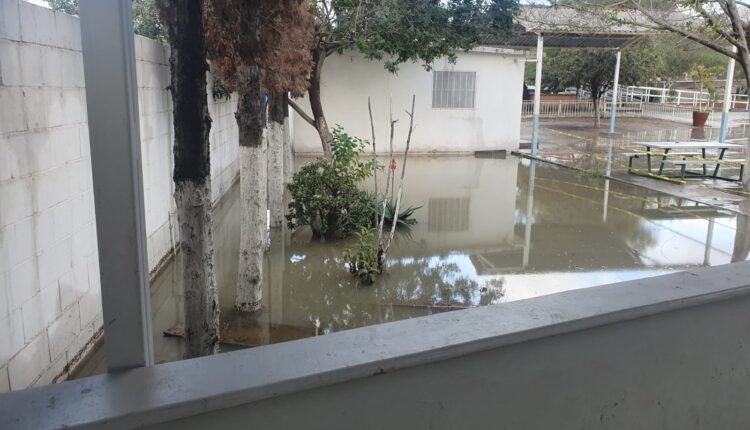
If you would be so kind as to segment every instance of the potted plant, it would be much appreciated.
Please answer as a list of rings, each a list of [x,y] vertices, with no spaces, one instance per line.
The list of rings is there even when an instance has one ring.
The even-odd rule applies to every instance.
[[[707,67],[701,64],[698,64],[692,68],[689,72],[690,77],[699,83],[700,96],[698,110],[693,111],[693,126],[699,127],[703,127],[707,121],[710,113],[709,103],[714,99],[715,93],[715,87],[712,81],[713,76],[721,70],[719,66]],[[704,109],[702,96],[705,87],[709,96]]]

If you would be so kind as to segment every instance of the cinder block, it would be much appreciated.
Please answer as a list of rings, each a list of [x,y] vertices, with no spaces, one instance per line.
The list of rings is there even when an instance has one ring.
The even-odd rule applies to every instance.
[[[45,107],[45,122],[44,127],[48,128],[53,127],[57,127],[77,123],[67,120],[71,115],[66,110],[65,102],[63,94],[63,90],[59,88],[50,87],[48,88],[44,88],[44,95],[43,97],[46,104]],[[32,117],[30,113],[28,117]]]
[[[10,138],[7,136],[0,136],[0,182],[8,180],[13,177],[11,166],[10,143]]]
[[[93,346],[88,344],[93,338],[97,330],[95,330],[93,322],[83,326],[80,331],[76,338],[69,347],[67,352],[68,360],[69,362],[73,360],[80,352],[87,348],[91,348]]]
[[[53,208],[54,220],[54,237],[57,242],[65,238],[72,236],[73,232],[72,205],[69,200],[61,203]]]
[[[70,162],[68,165],[70,180],[70,185],[71,195],[79,195],[93,188],[93,182],[90,164],[89,160],[81,158]]]
[[[10,386],[12,391],[28,388],[44,371],[50,364],[49,350],[46,335],[40,335],[35,338],[27,345],[13,358],[9,362],[8,367],[10,378]]]
[[[32,182],[30,177],[25,178],[20,178],[2,182],[0,184],[0,202],[4,203],[0,205],[0,221],[6,225],[12,224],[32,214]],[[13,202],[13,204],[6,204],[5,202]]]
[[[27,42],[35,43],[45,45],[55,45],[56,28],[55,21],[55,13],[50,9],[43,7],[34,5],[24,1],[20,1],[20,18],[21,40]]]
[[[95,229],[93,224],[89,224],[73,232],[72,241],[72,249],[73,261],[77,261],[93,255],[96,251],[95,244]]]
[[[35,254],[34,225],[32,217],[28,217],[14,224],[14,248],[13,252],[15,255],[16,261],[23,261],[34,256]]]
[[[0,154],[4,157],[7,164],[8,173],[10,178],[19,178],[30,175],[31,169],[29,162],[29,153],[26,133],[16,133],[0,137]],[[4,161],[0,161],[1,166]],[[36,154],[31,155],[36,156]]]
[[[80,124],[86,122],[87,119],[85,89],[81,88],[66,88],[61,91],[63,115],[63,123],[67,125]]]
[[[70,87],[83,88],[85,85],[83,67],[83,60],[82,53],[73,51],[63,51],[61,53],[61,65],[60,69],[62,84],[63,87]]]
[[[90,143],[89,138],[88,125],[84,123],[79,126],[80,145],[81,149],[80,154],[81,152],[81,157],[85,159],[90,160]]]
[[[27,119],[25,113],[25,99],[23,91],[20,87],[8,87],[0,86],[0,100],[2,100],[2,109],[0,109],[0,135],[15,132],[24,131],[28,129]]]
[[[0,85],[7,86],[18,86],[22,84],[21,66],[19,50],[19,43],[11,41],[0,39]],[[0,18],[1,23],[2,18]]]
[[[0,271],[0,320],[7,318],[10,314],[10,297],[8,275],[5,271]]]
[[[57,290],[57,280],[63,275],[71,270],[72,266],[72,237],[69,237],[56,243],[52,246],[42,251],[38,258],[39,285],[43,288],[53,283]]]
[[[79,125],[67,126],[54,128],[49,131],[49,137],[51,142],[52,156],[55,163],[60,164],[80,158],[80,146]]]
[[[50,106],[49,93],[52,91],[41,88],[35,88],[27,87],[23,89],[23,109],[26,119],[28,129],[32,130],[45,128],[49,126],[47,116],[49,104]]]
[[[39,293],[23,304],[21,310],[23,317],[23,327],[24,337],[27,343],[37,336],[40,333],[45,331],[46,327],[50,325],[61,313],[58,287],[56,281],[51,284],[40,289]]]
[[[4,366],[0,367],[0,394],[4,394],[10,392],[10,385],[8,371],[7,366]]]
[[[56,357],[61,354],[64,354],[79,334],[81,330],[78,308],[73,306],[64,312],[48,327],[47,332],[49,341],[50,353],[51,357]]]
[[[77,298],[75,286],[75,279],[74,269],[65,274],[58,279],[58,284],[61,306],[63,313],[67,312],[71,307],[75,307],[77,313],[78,312],[77,303]],[[73,264],[75,268],[75,261]]]
[[[82,49],[81,45],[80,22],[79,18],[60,12],[55,13],[56,37],[55,42],[60,47],[80,52]]]
[[[41,50],[41,68],[43,84],[48,87],[60,87],[63,85],[62,76],[62,56],[61,49],[56,47],[43,47]]]
[[[54,356],[49,366],[44,370],[40,376],[32,385],[34,387],[38,387],[51,384],[51,383],[56,382],[58,376],[60,376],[64,371],[67,361],[67,356],[65,351],[57,356]]]
[[[69,198],[70,196],[69,186],[70,182],[66,165],[64,165],[32,175],[33,187],[32,186],[34,209],[37,211],[42,211],[55,205]]]
[[[0,343],[0,364],[5,364],[19,351],[23,348],[24,344],[22,315],[20,309],[14,311],[6,318],[0,321],[0,339],[3,339]]]
[[[37,255],[41,254],[44,250],[51,248],[55,244],[54,221],[54,210],[51,208],[35,213],[32,219],[33,223],[34,237],[33,243],[35,248],[35,254]]]
[[[21,84],[25,86],[39,87],[43,85],[43,76],[42,47],[37,45],[25,43],[20,45],[19,51],[21,78]]]
[[[102,309],[101,296],[101,291],[97,289],[90,289],[84,294],[83,294],[79,302],[81,324],[84,325],[97,322],[100,317]],[[94,328],[98,328],[97,324]]]
[[[160,42],[142,36],[136,35],[135,38],[136,59],[149,62],[158,63],[164,65],[168,65],[169,55],[169,48]]]
[[[20,40],[19,0],[0,0],[0,37],[16,41]]]
[[[22,135],[14,135],[19,137],[17,145],[25,145],[27,158],[26,162],[27,166],[25,174],[31,174],[52,168],[56,163],[53,157],[51,134],[49,130],[43,129],[33,132],[25,133]]]
[[[77,230],[86,224],[85,214],[86,208],[86,204],[83,193],[73,193],[70,200],[71,201],[73,216],[73,224],[74,230]]]
[[[14,232],[14,225],[11,224],[4,227],[0,227],[0,274],[7,275],[8,270],[14,265],[13,261],[14,257],[13,251],[14,245],[13,245],[15,237]]]

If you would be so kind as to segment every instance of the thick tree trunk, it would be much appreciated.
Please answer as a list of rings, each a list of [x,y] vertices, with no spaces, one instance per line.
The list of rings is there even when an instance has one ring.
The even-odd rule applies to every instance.
[[[282,226],[284,214],[283,200],[284,196],[284,134],[283,130],[284,124],[284,107],[287,103],[285,94],[275,94],[270,99],[269,110],[270,116],[267,129],[268,143],[268,202],[270,213],[270,227],[275,228]]]
[[[288,185],[292,180],[294,172],[294,163],[290,132],[289,113],[289,106],[286,101],[289,95],[285,95],[284,112],[284,116],[282,128],[283,150],[283,162],[284,184]]]
[[[313,58],[314,64],[313,71],[310,78],[310,87],[308,90],[308,94],[314,121],[314,125],[320,137],[325,158],[330,160],[332,156],[330,143],[332,139],[332,135],[326,121],[322,106],[321,91],[321,77],[326,54],[324,48],[317,48],[313,53]]]
[[[184,264],[183,276],[184,294],[186,358],[190,358],[217,353],[219,345],[219,315],[218,292],[215,281],[212,230],[212,205],[210,179],[209,136],[211,121],[208,110],[206,85],[207,62],[200,1],[190,0],[176,0],[158,2],[162,20],[167,28],[171,45],[170,68],[172,93],[174,109],[174,166],[175,198],[180,229],[180,248]]]
[[[236,115],[239,131],[240,197],[241,222],[240,231],[239,276],[235,302],[237,310],[252,312],[260,309],[262,300],[263,264],[267,234],[267,170],[266,149],[264,143],[262,116],[263,117],[260,73],[257,66],[241,65],[238,69],[238,106]]]

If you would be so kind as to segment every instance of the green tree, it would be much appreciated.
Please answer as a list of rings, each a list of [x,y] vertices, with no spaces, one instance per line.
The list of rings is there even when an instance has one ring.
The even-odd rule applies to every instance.
[[[543,85],[553,90],[560,90],[571,86],[588,91],[594,106],[596,127],[600,125],[600,116],[599,107],[601,97],[608,91],[612,89],[616,62],[616,50],[590,49],[561,50],[548,50],[545,62],[545,71]],[[648,42],[622,51],[620,74],[620,84],[627,85],[647,84],[654,80],[658,75],[660,63],[656,54]]]
[[[312,51],[313,65],[308,93],[312,115],[308,115],[293,102],[289,102],[302,118],[318,131],[326,158],[331,159],[330,143],[332,136],[325,117],[321,100],[321,77],[325,60],[330,55],[353,49],[360,50],[368,59],[383,60],[386,69],[393,73],[397,71],[398,65],[405,62],[419,62],[429,69],[431,63],[444,56],[455,62],[455,50],[469,50],[478,44],[484,37],[497,34],[510,28],[513,17],[518,7],[518,0],[387,0],[373,1],[351,0],[314,0],[315,24],[315,43]]]
[[[157,40],[164,41],[166,37],[165,30],[159,19],[158,12],[155,5],[155,0],[133,0],[133,19],[134,33],[146,37]],[[78,0],[45,0],[51,9],[73,15],[78,15],[79,11],[79,4]]]

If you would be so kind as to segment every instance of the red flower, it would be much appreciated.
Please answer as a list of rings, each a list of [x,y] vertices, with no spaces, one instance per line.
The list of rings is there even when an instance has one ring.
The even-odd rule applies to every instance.
[[[397,163],[395,159],[392,159],[391,163],[390,164],[390,168],[393,172],[394,171],[397,169]]]

